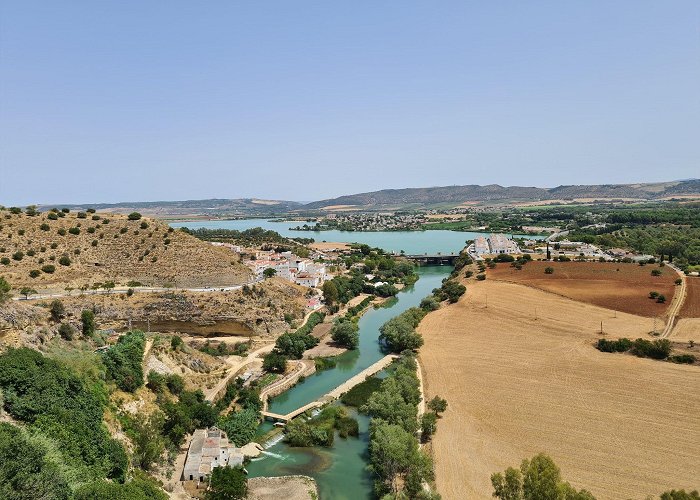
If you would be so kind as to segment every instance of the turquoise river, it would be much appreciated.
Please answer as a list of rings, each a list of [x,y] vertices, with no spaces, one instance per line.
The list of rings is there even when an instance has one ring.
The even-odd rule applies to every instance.
[[[294,448],[287,446],[280,438],[268,443],[264,454],[252,461],[247,468],[251,477],[303,474],[313,477],[317,481],[322,499],[356,500],[373,498],[371,475],[366,471],[369,418],[357,413],[360,429],[360,438],[336,439],[332,448]],[[429,266],[418,268],[420,279],[412,286],[403,290],[384,307],[367,311],[360,319],[360,344],[357,350],[347,352],[337,357],[337,367],[314,374],[270,402],[270,411],[284,414],[317,399],[383,357],[378,340],[380,325],[411,307],[418,305],[423,298],[431,293],[452,270],[451,266]],[[475,238],[479,233],[445,231],[441,230],[410,232],[360,232],[332,231],[314,232],[289,230],[299,222],[272,222],[260,219],[184,222],[170,224],[175,227],[187,226],[192,229],[204,227],[242,230],[257,227],[274,230],[286,237],[310,237],[317,241],[358,242],[396,252],[403,250],[407,253],[458,253],[465,245],[466,240]],[[260,434],[271,430],[271,424],[265,423],[260,426]]]

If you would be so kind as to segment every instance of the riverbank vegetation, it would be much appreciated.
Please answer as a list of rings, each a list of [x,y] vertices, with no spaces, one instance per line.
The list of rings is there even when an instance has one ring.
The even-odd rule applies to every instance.
[[[267,249],[272,249],[278,252],[291,251],[296,255],[303,257],[309,257],[309,250],[305,245],[315,242],[313,238],[287,238],[272,230],[266,230],[260,227],[253,228],[241,231],[228,229],[214,229],[206,228],[190,229],[183,226],[180,230],[197,238],[204,241],[211,241],[232,243],[245,247],[251,247]]]
[[[316,416],[309,418],[300,417],[289,422],[285,428],[285,441],[292,447],[307,447],[315,445],[327,447],[333,446],[334,439],[336,430],[343,439],[349,436],[357,437],[359,433],[359,428],[357,420],[349,416],[344,406],[327,406]]]
[[[436,498],[434,494],[424,488],[424,484],[432,482],[434,478],[432,461],[428,455],[420,450],[416,434],[419,428],[418,416],[418,406],[421,400],[416,361],[412,354],[406,353],[395,363],[395,368],[381,383],[378,389],[371,394],[360,410],[371,416],[369,453],[370,459],[370,469],[375,477],[375,493],[380,498]]]
[[[341,402],[346,405],[358,408],[366,404],[370,396],[380,388],[382,382],[382,378],[374,377],[368,377],[366,380],[350,389],[349,391],[342,395]]]

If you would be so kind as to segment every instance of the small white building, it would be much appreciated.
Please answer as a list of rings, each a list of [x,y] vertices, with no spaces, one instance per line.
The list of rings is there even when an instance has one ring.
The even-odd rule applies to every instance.
[[[189,448],[181,479],[185,481],[192,481],[201,482],[206,480],[216,466],[239,466],[243,464],[244,456],[240,448],[236,448],[234,444],[230,443],[225,433],[216,427],[195,430]]]

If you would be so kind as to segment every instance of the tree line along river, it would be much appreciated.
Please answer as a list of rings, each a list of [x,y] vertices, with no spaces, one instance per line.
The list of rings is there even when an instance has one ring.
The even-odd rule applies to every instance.
[[[360,437],[336,438],[332,448],[292,448],[280,440],[269,446],[261,457],[254,459],[247,467],[250,476],[278,476],[300,474],[311,476],[317,481],[321,497],[337,500],[373,499],[372,476],[366,471],[369,418],[348,408],[350,414],[359,420]],[[384,356],[378,341],[380,326],[407,309],[417,305],[452,272],[452,266],[428,266],[419,268],[419,281],[399,292],[396,300],[381,308],[368,310],[359,321],[359,348],[340,355],[334,368],[318,372],[269,402],[269,411],[284,414],[315,400],[379,360]],[[363,243],[389,251],[419,254],[428,253],[457,253],[463,249],[467,240],[475,238],[479,233],[444,231],[349,232],[333,230],[318,232],[303,232],[290,230],[298,221],[272,222],[261,219],[228,220],[173,223],[174,227],[230,229],[243,230],[258,227],[275,231],[286,237],[313,237],[316,241],[351,242]],[[264,433],[272,428],[272,423],[262,423],[259,432]]]

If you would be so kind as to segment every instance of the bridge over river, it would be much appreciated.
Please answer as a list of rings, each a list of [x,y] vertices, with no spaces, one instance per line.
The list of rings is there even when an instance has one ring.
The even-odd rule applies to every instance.
[[[420,264],[454,265],[455,260],[459,257],[460,253],[446,254],[439,253],[433,254],[429,254],[406,254],[402,256],[406,258],[414,261]]]
[[[265,401],[265,408],[261,413],[265,419],[285,423],[311,409],[320,407],[339,398],[345,393],[357,385],[361,383],[368,377],[384,369],[399,356],[392,354],[386,356],[341,384],[317,400],[309,403],[284,415],[267,411],[267,404]]]

